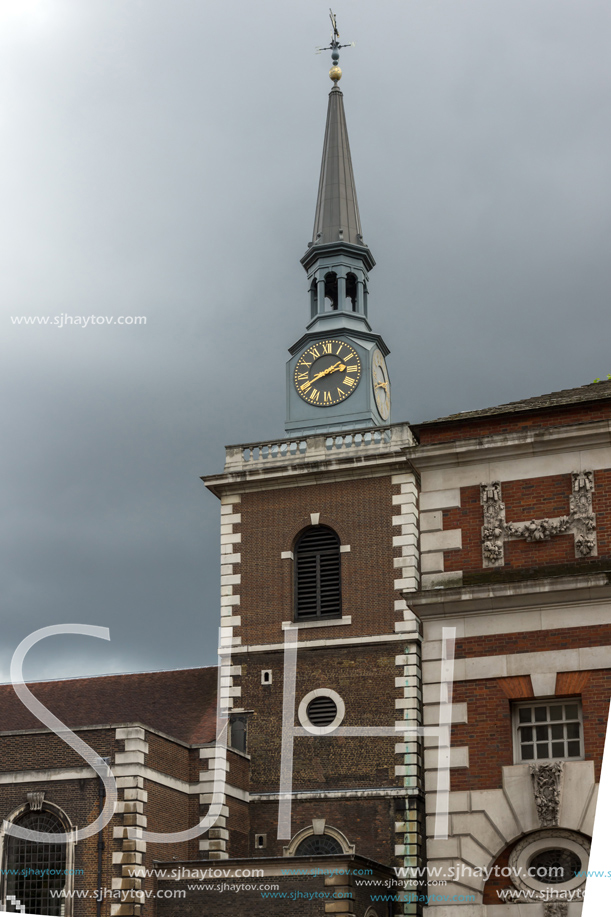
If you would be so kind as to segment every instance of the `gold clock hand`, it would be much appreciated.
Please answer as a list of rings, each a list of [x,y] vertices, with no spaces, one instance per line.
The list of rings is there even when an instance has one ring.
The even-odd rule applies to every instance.
[[[336,371],[342,371],[346,368],[344,364],[343,365],[340,360],[339,362],[315,375],[312,379],[305,383],[301,387],[301,391],[305,391],[316,381],[322,377]]]

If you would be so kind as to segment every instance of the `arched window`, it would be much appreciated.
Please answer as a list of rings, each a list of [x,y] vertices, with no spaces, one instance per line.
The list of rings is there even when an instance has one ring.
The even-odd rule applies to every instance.
[[[351,303],[352,311],[357,311],[357,276],[351,272],[347,274],[346,281],[346,297]]]
[[[295,851],[295,856],[317,856],[333,854],[340,854],[344,852],[341,844],[336,838],[327,834],[319,835],[311,834],[299,843]]]
[[[65,887],[67,875],[67,851],[65,843],[39,843],[7,834],[5,838],[3,863],[5,880],[5,899],[9,910],[30,914],[40,914],[61,917],[65,912],[66,899],[60,896]],[[64,833],[66,828],[55,814],[47,810],[35,811],[29,810],[15,820],[15,825],[35,831],[56,834]]]
[[[308,529],[301,535],[294,550],[295,566],[295,615],[298,620],[322,617],[326,618],[341,617],[340,541],[338,536],[330,527],[319,525]]]
[[[339,829],[327,824],[324,819],[314,819],[312,824],[300,830],[283,850],[284,856],[321,856],[339,854],[355,854],[355,847]]]
[[[330,300],[330,310],[338,310],[338,285],[337,274],[334,272],[328,272],[325,276],[325,298]]]

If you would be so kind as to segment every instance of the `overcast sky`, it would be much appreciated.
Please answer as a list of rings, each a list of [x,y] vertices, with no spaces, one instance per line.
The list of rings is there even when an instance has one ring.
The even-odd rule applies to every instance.
[[[32,654],[25,673],[38,678],[211,664],[215,658],[219,584],[218,505],[198,477],[222,470],[225,444],[283,435],[287,348],[302,335],[308,316],[307,280],[299,261],[311,237],[327,103],[329,54],[314,55],[315,46],[329,42],[328,3],[236,0],[0,0],[0,296],[3,495],[0,570],[3,616],[0,678],[7,680],[10,656],[21,639],[45,625],[78,622],[110,627],[111,642],[55,636]],[[611,291],[611,4],[606,0],[337,0],[341,39],[358,43],[341,54],[342,84],[364,235],[377,261],[370,283],[370,319],[392,348],[393,420],[414,422],[584,384],[611,371],[609,298]],[[69,327],[14,325],[12,316],[146,316],[146,325]]]

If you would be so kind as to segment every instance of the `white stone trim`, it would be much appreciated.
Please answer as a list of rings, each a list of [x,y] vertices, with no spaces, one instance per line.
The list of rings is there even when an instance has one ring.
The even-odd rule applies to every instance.
[[[343,700],[339,694],[330,688],[320,688],[311,691],[302,698],[298,708],[298,717],[301,724],[306,731],[312,735],[321,736],[331,733],[341,724],[345,716],[345,705]],[[307,708],[310,702],[319,697],[330,697],[335,703],[337,710],[334,720],[329,725],[318,727],[313,725],[308,718],[307,713]]]
[[[391,484],[400,486],[400,494],[391,495],[391,524],[395,527],[400,527],[400,534],[393,535],[393,547],[401,547],[401,555],[394,559],[394,565],[397,570],[398,575],[394,582],[394,589],[400,593],[404,591],[413,592],[419,590],[420,580],[420,555],[418,541],[418,491],[415,474],[401,474],[391,475]]]
[[[421,532],[426,532],[441,531],[443,528],[443,518],[442,511],[436,510],[437,511],[421,512],[420,517],[420,528]]]
[[[529,675],[534,672],[547,673],[611,669],[611,645],[590,647],[477,657],[456,660],[454,664],[454,681],[463,681]],[[440,681],[440,660],[423,662],[423,679],[426,684],[434,684]]]
[[[611,605],[608,599],[596,602],[586,600],[541,606],[541,597],[536,593],[531,596],[524,596],[524,606],[518,610],[490,610],[488,603],[493,604],[493,599],[486,599],[485,613],[475,613],[427,619],[423,621],[424,637],[428,647],[435,641],[441,641],[442,629],[446,627],[455,627],[458,639],[480,636],[593,626],[611,623]]]
[[[123,875],[125,868],[132,869],[142,863],[142,855],[146,850],[146,842],[141,839],[138,843],[138,850],[134,849],[133,841],[127,837],[127,829],[138,827],[142,829],[147,827],[146,805],[148,797],[143,788],[144,780],[137,772],[144,764],[149,751],[149,745],[146,739],[146,730],[142,727],[116,727],[115,732],[115,740],[124,742],[125,752],[116,752],[113,773],[117,781],[118,797],[116,811],[118,824],[113,827],[113,836],[122,839],[122,849],[117,856],[113,856],[113,867],[119,867]],[[124,909],[115,913],[135,913],[134,906],[140,902],[139,897],[140,880],[132,877],[129,881],[136,884],[129,886],[134,889],[132,898],[126,898],[123,904]],[[111,888],[122,888],[125,878],[114,876],[111,881]]]
[[[282,630],[294,627],[301,629],[346,625],[350,625],[352,622],[352,617],[348,615],[340,618],[326,620],[324,619],[313,621],[286,621],[281,624]]]
[[[426,794],[427,826],[429,861],[431,867],[454,867],[455,880],[473,889],[476,895],[476,904],[471,906],[479,907],[485,879],[458,873],[464,867],[466,873],[474,867],[489,867],[503,849],[522,836],[540,829],[534,797],[532,779],[528,764],[502,767],[502,787],[488,790],[449,792],[449,803],[452,840],[459,842],[460,855],[456,856],[433,840],[434,814],[436,807],[436,794],[434,785]],[[559,811],[559,832],[568,830],[591,836],[597,787],[594,783],[594,765],[592,761],[565,761]],[[429,914],[440,917],[440,907],[430,908]],[[510,912],[498,911],[494,905],[494,914],[510,917]],[[502,905],[512,910],[511,914],[522,913],[515,910],[519,905]],[[481,914],[488,914],[493,909],[489,906]]]
[[[386,643],[399,641],[404,642],[406,638],[402,633],[375,635],[359,637],[353,637],[299,641],[300,648],[308,648],[342,646],[365,644]],[[275,651],[284,651],[284,644],[278,643],[276,644],[252,645],[239,645],[236,649],[236,653],[265,653]],[[419,634],[414,634],[415,638],[419,639]],[[413,616],[416,623],[417,619]]]
[[[530,675],[533,691],[535,697],[546,697],[553,696],[555,692],[557,674],[555,671],[548,673],[531,673]]]
[[[421,533],[421,549],[422,553],[454,550],[458,550],[462,549],[462,529],[452,529],[435,532]]]
[[[292,797],[296,799],[323,799],[346,798],[390,798],[405,797],[405,792],[404,788],[385,787],[379,788],[340,789],[334,790],[302,791],[297,790],[292,793]],[[273,793],[250,794],[249,799],[253,802],[270,802],[279,801],[280,793]]]
[[[338,829],[326,824],[325,820],[322,820],[324,825],[323,832],[317,830],[320,826],[313,823],[302,829],[293,837],[288,845],[283,848],[283,856],[286,857],[294,856],[296,850],[300,843],[308,837],[313,835],[322,833],[332,837],[341,845],[342,849],[345,854],[354,854],[355,850],[355,846],[351,844],[343,833]]]
[[[460,487],[456,488],[435,490],[430,487],[425,488],[423,480],[422,489],[420,495],[420,508],[422,512],[447,509],[461,507]]]

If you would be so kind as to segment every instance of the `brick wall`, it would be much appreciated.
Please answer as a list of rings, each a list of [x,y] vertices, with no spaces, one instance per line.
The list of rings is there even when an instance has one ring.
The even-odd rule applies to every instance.
[[[505,413],[500,415],[476,418],[427,426],[423,425],[417,428],[420,443],[424,445],[492,435],[509,434],[533,429],[606,420],[611,417],[611,403],[600,402],[556,407],[550,410]]]
[[[344,699],[346,714],[342,725],[393,726],[397,717],[394,700],[402,694],[395,685],[396,669],[395,661],[396,643],[379,646],[335,647],[327,649],[299,650],[297,663],[296,709],[302,697],[314,689],[327,687],[337,692]],[[320,789],[340,787],[398,786],[402,781],[394,776],[394,738],[328,737],[295,737],[294,752],[294,789]],[[245,708],[255,711],[249,718],[248,751],[251,756],[251,792],[277,792],[279,784],[283,685],[282,653],[260,653],[234,658],[242,664],[242,699]],[[261,685],[261,669],[272,669],[273,685]]]
[[[233,571],[241,575],[240,604],[241,628],[237,629],[243,644],[282,643],[281,621],[293,621],[293,561],[281,558],[281,552],[292,551],[299,533],[311,524],[310,513],[320,513],[320,523],[330,526],[338,533],[342,544],[351,546],[350,552],[342,554],[342,592],[343,614],[352,616],[351,635],[393,632],[395,619],[393,586],[394,576],[391,518],[393,514],[391,477],[382,477],[245,493],[241,502],[241,562]],[[346,626],[325,627],[324,636],[329,639],[348,636]]]
[[[611,557],[611,470],[597,470],[594,474],[593,510],[596,515],[598,554],[593,557],[576,558],[573,534],[554,535],[549,541],[529,542],[522,540],[506,540],[504,547],[504,565],[496,569],[483,568],[481,531],[483,523],[483,512],[478,485],[461,488],[461,507],[443,511],[443,530],[461,529],[462,534],[462,549],[444,552],[444,571],[463,571],[465,583],[469,582],[469,574],[481,573],[501,579],[516,570],[531,570],[539,575],[551,575],[565,572],[578,573],[600,568],[602,562],[606,569]],[[552,518],[568,514],[571,489],[571,474],[565,474],[520,480],[502,482],[502,500],[506,504],[506,522],[526,522],[532,519]]]
[[[487,679],[458,682],[454,684],[453,697],[454,703],[467,702],[469,723],[452,726],[452,746],[469,746],[469,768],[451,770],[451,791],[493,789],[502,785],[502,767],[514,764],[512,729],[512,701],[507,696],[506,679]],[[556,691],[557,697],[581,696],[583,713],[585,758],[594,761],[597,782],[600,774],[611,692],[611,669],[578,673],[579,683],[573,677],[574,673],[559,673]],[[533,635],[520,635],[524,641]],[[572,693],[570,688],[580,688]]]
[[[402,861],[394,856],[394,836],[395,822],[404,819],[404,811],[397,811],[397,800],[393,798],[356,798],[331,799],[322,797],[318,799],[292,801],[292,836],[301,830],[312,825],[312,819],[324,818],[327,824],[341,831],[355,848],[356,854],[387,864],[402,865]],[[251,821],[250,856],[283,856],[283,849],[290,841],[277,839],[278,815],[278,800],[251,803]],[[267,848],[258,852],[254,847],[254,834],[267,833]]]

